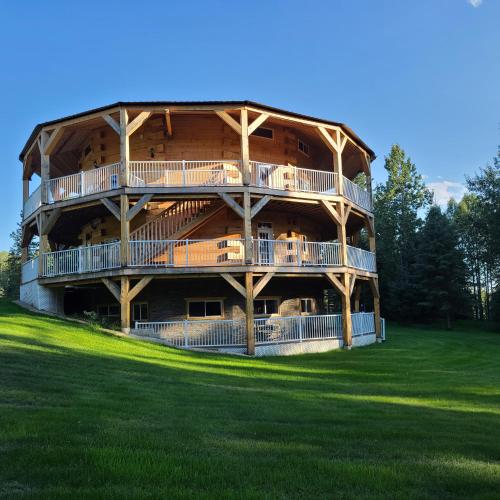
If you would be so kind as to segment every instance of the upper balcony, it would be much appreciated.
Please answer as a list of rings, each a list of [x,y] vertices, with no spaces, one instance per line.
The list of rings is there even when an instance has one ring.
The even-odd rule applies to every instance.
[[[364,211],[372,211],[370,191],[370,160],[374,158],[373,152],[348,128],[342,124],[306,117],[245,101],[238,103],[138,103],[118,104],[37,126],[22,152],[24,188],[23,193],[25,219],[31,216],[41,204],[55,204],[125,188],[137,191],[141,189],[179,192],[179,188],[189,188],[190,193],[216,191],[218,187],[233,188],[249,186],[260,193],[292,193],[302,195],[343,196]],[[34,173],[40,176],[42,188],[29,196],[29,181]],[[368,192],[351,181],[360,173],[366,175]]]
[[[178,160],[180,161],[130,161],[128,186],[140,188],[198,187],[202,188],[222,186],[243,186],[243,178],[240,160],[199,161]],[[311,193],[328,196],[339,194],[338,174],[315,169],[251,161],[251,185],[259,188],[286,192]],[[120,163],[114,163],[96,169],[46,180],[46,198],[45,203],[52,204],[62,201],[84,197],[92,194],[108,192],[120,188]],[[362,209],[372,212],[371,198],[369,193],[343,175],[344,196]],[[40,186],[32,194],[24,204],[23,217],[25,220],[42,205]]]

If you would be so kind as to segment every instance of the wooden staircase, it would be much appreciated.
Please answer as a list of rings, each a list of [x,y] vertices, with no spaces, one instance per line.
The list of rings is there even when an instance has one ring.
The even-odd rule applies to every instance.
[[[223,201],[193,200],[184,200],[173,204],[145,223],[130,234],[130,239],[136,241],[167,240],[176,240],[185,238],[196,229],[225,207]]]

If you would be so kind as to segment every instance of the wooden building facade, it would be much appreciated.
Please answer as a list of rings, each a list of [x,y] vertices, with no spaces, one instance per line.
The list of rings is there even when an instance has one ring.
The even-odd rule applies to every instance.
[[[321,338],[339,339],[345,347],[353,345],[353,329],[381,337],[380,309],[376,266],[370,164],[375,154],[345,125],[292,113],[249,101],[230,102],[165,102],[119,103],[36,126],[20,155],[23,166],[23,268],[21,299],[38,307],[74,313],[89,310],[120,320],[122,331],[180,340],[173,345],[236,348],[254,355],[256,343],[293,341],[289,336],[300,335],[300,341],[315,339],[317,329],[325,332]],[[362,286],[372,293],[369,318],[359,311]],[[332,315],[324,293],[329,288],[337,291],[339,314]],[[38,258],[27,262],[27,246],[36,235],[41,246]],[[33,175],[40,178],[39,187],[32,189]],[[48,297],[45,306],[33,297]]]

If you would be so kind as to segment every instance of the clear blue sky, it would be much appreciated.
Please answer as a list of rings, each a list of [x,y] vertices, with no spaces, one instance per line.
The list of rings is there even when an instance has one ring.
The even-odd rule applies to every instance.
[[[0,9],[0,92],[2,96],[0,137],[2,218],[0,234],[0,250],[9,248],[8,233],[15,228],[21,207],[21,166],[17,156],[36,123],[122,100],[173,100],[250,99],[291,110],[347,123],[375,150],[374,180],[384,181],[383,160],[392,143],[398,142],[415,161],[420,172],[443,195],[454,190],[460,192],[465,174],[470,174],[491,159],[500,140],[500,0],[347,0],[313,1],[195,2],[187,0],[180,2],[168,1],[2,2]]]

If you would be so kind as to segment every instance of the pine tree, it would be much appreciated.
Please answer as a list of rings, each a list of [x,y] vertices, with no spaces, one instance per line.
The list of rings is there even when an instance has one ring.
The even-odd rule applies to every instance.
[[[444,214],[438,206],[432,206],[428,213],[423,227],[419,234],[415,268],[415,281],[416,309],[420,318],[430,320],[446,318],[447,327],[451,329],[451,320],[459,312],[466,313],[467,296],[465,278],[465,268],[463,255],[459,247],[459,240],[452,220]]]
[[[387,183],[376,186],[374,208],[375,214],[377,238],[377,258],[380,281],[382,309],[385,316],[404,320],[411,319],[414,314],[414,270],[417,235],[421,222],[418,216],[418,211],[428,206],[432,201],[432,194],[426,187],[422,178],[418,173],[416,167],[406,155],[403,149],[397,145],[393,145],[389,154],[385,159],[385,168],[388,174]]]

